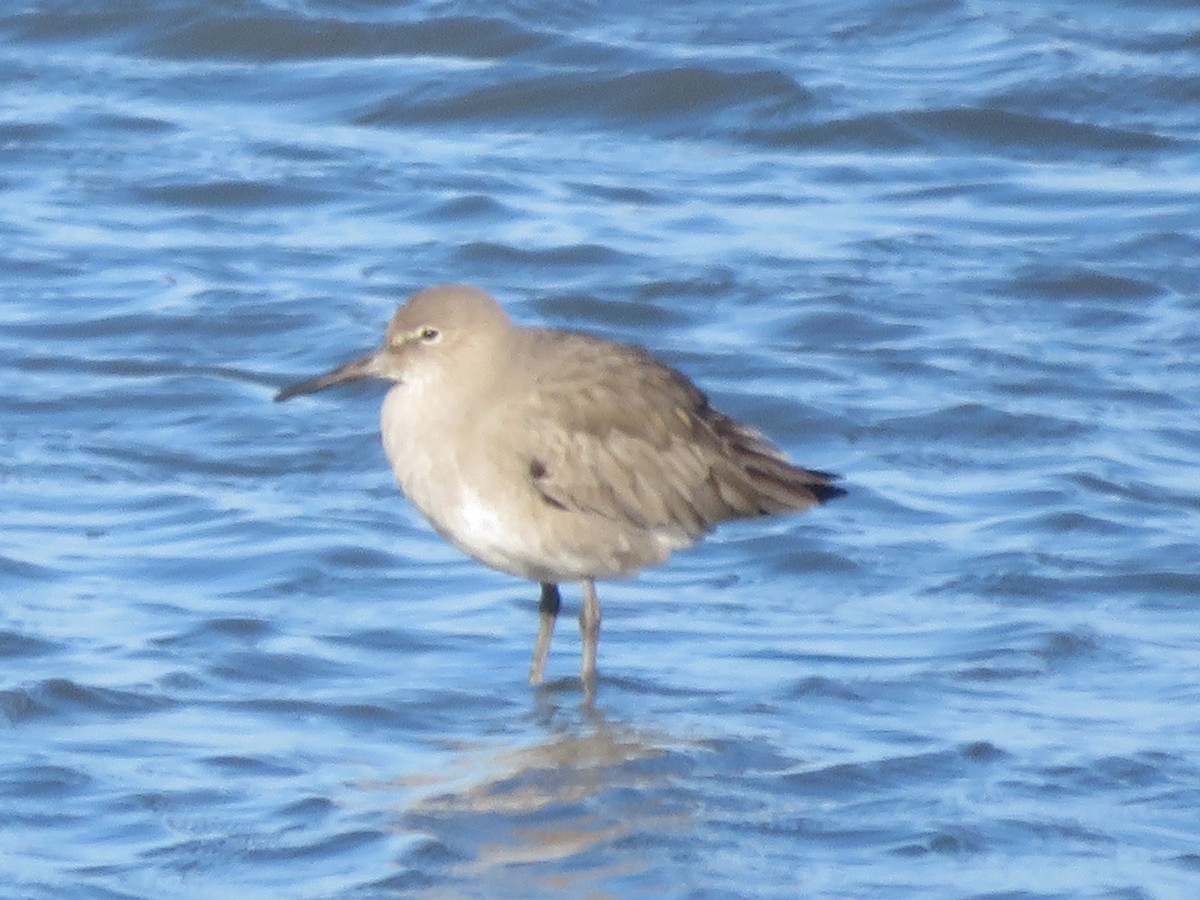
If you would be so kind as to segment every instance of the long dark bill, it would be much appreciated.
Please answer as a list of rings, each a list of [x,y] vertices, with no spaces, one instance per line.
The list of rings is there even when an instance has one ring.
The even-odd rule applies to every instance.
[[[273,399],[278,403],[299,395],[313,393],[338,384],[363,378],[376,376],[376,353],[372,353],[347,363],[321,375],[289,385],[278,392]]]

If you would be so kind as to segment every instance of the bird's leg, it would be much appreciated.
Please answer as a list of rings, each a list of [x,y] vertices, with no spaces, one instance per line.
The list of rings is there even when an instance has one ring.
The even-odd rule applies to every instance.
[[[596,671],[596,659],[601,617],[601,610],[593,579],[585,579],[582,584],[583,602],[579,617],[582,643],[581,677],[585,690],[590,692],[594,686]]]
[[[543,582],[541,586],[541,595],[539,605],[539,627],[529,677],[530,684],[541,684],[544,678],[544,671],[555,622],[561,603],[560,593],[556,584]]]

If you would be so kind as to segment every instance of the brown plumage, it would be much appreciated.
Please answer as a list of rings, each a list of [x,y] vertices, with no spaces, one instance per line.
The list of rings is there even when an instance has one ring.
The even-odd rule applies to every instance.
[[[402,490],[440,533],[466,553],[494,568],[542,583],[541,622],[529,679],[540,683],[559,602],[558,581],[582,581],[583,679],[589,691],[593,683],[600,614],[594,579],[630,574],[691,543],[723,521],[803,510],[844,493],[830,473],[796,467],[755,431],[718,412],[685,376],[653,359],[644,349],[570,331],[521,327],[512,323],[493,298],[476,288],[452,285],[421,290],[396,311],[380,350],[278,393],[278,401],[363,376],[395,381],[383,403],[381,425],[384,446]]]

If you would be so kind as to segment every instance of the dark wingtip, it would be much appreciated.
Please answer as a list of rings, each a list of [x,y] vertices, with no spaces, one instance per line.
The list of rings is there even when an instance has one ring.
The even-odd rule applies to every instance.
[[[821,470],[803,469],[805,476],[804,488],[809,491],[818,503],[825,503],[829,501],[847,495],[847,490],[835,483],[841,480],[841,475]]]
[[[823,503],[846,495],[849,491],[831,482],[824,483],[815,483],[808,486],[819,503]],[[839,477],[826,473],[819,473],[824,476],[831,479]]]

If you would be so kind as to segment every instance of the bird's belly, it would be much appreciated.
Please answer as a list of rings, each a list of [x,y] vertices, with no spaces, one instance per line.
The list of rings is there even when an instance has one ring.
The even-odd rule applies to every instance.
[[[614,577],[633,573],[646,566],[664,560],[672,550],[691,542],[676,535],[632,528],[598,517],[562,510],[545,503],[531,491],[485,493],[465,482],[458,482],[456,492],[441,491],[442,503],[432,502],[420,484],[402,485],[410,499],[440,534],[463,552],[490,567],[515,576],[543,582],[561,582]],[[447,504],[447,492],[454,498]]]
[[[395,475],[407,498],[441,535],[465,553],[488,566],[519,577],[546,582],[575,581],[632,574],[642,568],[662,561],[674,550],[691,543],[691,539],[675,530],[648,529],[583,511],[563,509],[546,501],[528,481],[527,465],[505,467],[493,452],[494,444],[478,429],[476,442],[453,453],[454,442],[437,439],[442,429],[427,419],[420,424],[400,406],[408,398],[395,389],[385,400],[383,418],[383,443]]]
[[[494,497],[486,497],[464,484],[453,516],[435,522],[441,532],[465,553],[498,570],[532,580],[553,582],[612,577],[627,574],[664,557],[652,536],[611,527],[609,523],[584,520],[581,516],[552,507],[539,499],[520,497],[507,503]]]
[[[519,498],[514,491],[495,487],[504,483],[489,471],[477,472],[477,465],[466,466],[436,442],[429,442],[428,446],[410,446],[411,436],[385,433],[385,446],[396,478],[404,494],[440,535],[466,554],[495,569],[524,578],[550,581],[549,570],[559,570],[566,561],[547,551],[538,531],[521,511]],[[491,486],[488,490],[474,484],[481,478]]]
[[[517,576],[542,581],[568,580],[570,576],[585,577],[580,570],[588,568],[587,561],[576,558],[543,538],[540,524],[501,502],[490,501],[470,486],[461,485],[456,506],[449,514],[431,520],[459,549],[489,566]]]

